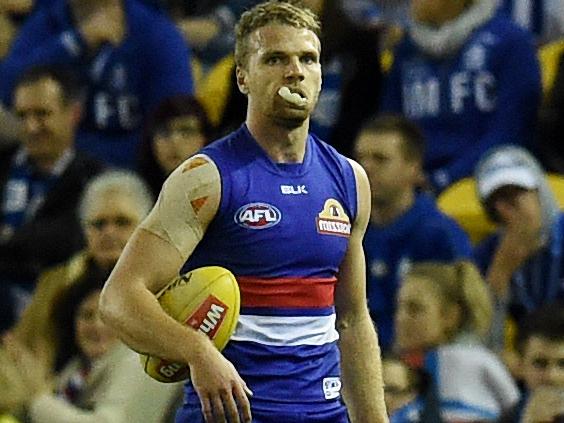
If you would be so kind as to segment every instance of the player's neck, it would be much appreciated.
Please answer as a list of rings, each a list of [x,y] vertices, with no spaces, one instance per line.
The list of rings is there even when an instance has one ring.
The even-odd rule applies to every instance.
[[[288,128],[282,125],[278,125],[273,123],[269,124],[260,123],[248,118],[246,123],[249,130],[253,137],[275,163],[300,163],[304,160],[306,144],[308,133],[309,122],[305,121],[302,125],[296,128]]]
[[[411,208],[415,200],[415,193],[412,191],[408,191],[401,195],[400,195],[390,201],[389,199],[385,201],[373,201],[370,222],[378,226],[384,226],[392,223]]]

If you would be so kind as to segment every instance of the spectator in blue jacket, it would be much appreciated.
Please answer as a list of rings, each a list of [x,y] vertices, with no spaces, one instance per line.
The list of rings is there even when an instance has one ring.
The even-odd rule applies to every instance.
[[[163,14],[142,4],[137,0],[57,0],[49,7],[43,7],[36,11],[23,26],[8,55],[0,65],[0,99],[7,105],[12,102],[14,81],[21,72],[33,65],[48,63],[62,63],[73,66],[79,71],[86,86],[86,106],[79,133],[77,148],[114,165],[132,167],[136,161],[142,123],[145,116],[165,98],[178,94],[191,94],[193,90],[189,48],[178,30]]]
[[[491,287],[496,299],[496,315],[494,321],[492,344],[497,350],[507,346],[503,328],[508,316],[519,325],[527,314],[558,299],[564,299],[564,262],[563,258],[564,240],[564,214],[560,211],[542,168],[527,150],[513,146],[503,146],[494,149],[486,154],[477,166],[476,173],[478,195],[488,215],[498,226],[498,231],[480,243],[475,250],[476,260]]]
[[[396,296],[402,276],[414,262],[431,260],[445,262],[471,257],[471,246],[468,236],[453,220],[439,211],[433,198],[417,189],[423,178],[422,161],[424,150],[424,140],[420,130],[411,122],[399,116],[382,116],[367,123],[362,129],[356,145],[356,156],[367,172],[372,187],[372,210],[370,223],[364,239],[364,245],[367,264],[367,289],[370,313],[378,328],[380,344],[384,350],[390,350],[394,338],[393,319],[396,307]]]
[[[471,175],[480,156],[490,147],[510,142],[521,145],[529,145],[533,135],[536,116],[541,94],[540,71],[532,36],[497,11],[496,2],[489,0],[413,0],[411,6],[411,22],[407,35],[394,50],[394,61],[384,88],[382,111],[402,113],[420,125],[428,141],[424,167],[435,190],[439,192],[455,181]]]

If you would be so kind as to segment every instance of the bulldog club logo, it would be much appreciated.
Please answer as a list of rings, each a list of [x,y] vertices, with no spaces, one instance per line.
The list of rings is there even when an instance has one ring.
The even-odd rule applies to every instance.
[[[262,203],[258,202],[256,203],[250,203],[239,208],[235,214],[234,220],[239,225],[248,229],[264,229],[272,227],[278,224],[281,219],[281,212],[274,206],[267,203]]]
[[[335,235],[339,236],[350,237],[351,231],[351,225],[350,220],[343,207],[337,200],[331,198],[326,200],[323,209],[318,215],[316,219],[317,230],[319,234]]]

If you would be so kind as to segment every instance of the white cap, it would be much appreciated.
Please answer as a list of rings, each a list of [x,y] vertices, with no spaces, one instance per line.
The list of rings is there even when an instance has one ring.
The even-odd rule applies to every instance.
[[[478,190],[481,198],[485,199],[500,187],[509,185],[516,186],[528,189],[533,189],[538,188],[539,180],[532,169],[525,167],[518,167],[514,168],[501,168],[496,171],[489,173],[485,178],[478,180]]]

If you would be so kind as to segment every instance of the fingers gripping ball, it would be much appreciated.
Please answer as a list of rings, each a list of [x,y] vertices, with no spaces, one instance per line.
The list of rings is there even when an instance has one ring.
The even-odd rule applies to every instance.
[[[239,315],[240,303],[240,295],[237,282],[233,274],[227,269],[216,266],[195,269],[174,279],[156,295],[164,311],[176,320],[205,334],[209,337],[220,351],[225,347],[235,329]],[[189,378],[189,368],[184,364],[173,362],[157,357],[141,354],[141,362],[146,373],[156,380],[167,383],[177,382]]]

